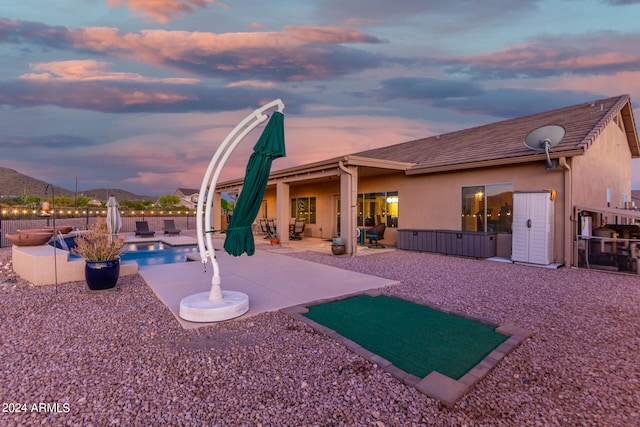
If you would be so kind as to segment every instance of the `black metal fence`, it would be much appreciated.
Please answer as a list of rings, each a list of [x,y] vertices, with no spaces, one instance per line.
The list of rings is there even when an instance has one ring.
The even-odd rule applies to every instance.
[[[106,220],[106,210],[86,211],[60,211],[53,216],[46,216],[36,213],[15,209],[11,210],[0,210],[0,248],[12,245],[6,238],[6,234],[17,234],[18,229],[37,229],[52,225],[55,219],[55,226],[71,226],[80,229],[87,229],[100,219]],[[136,228],[136,221],[148,221],[149,229],[161,232],[164,225],[164,220],[173,219],[177,228],[188,230],[197,228],[195,211],[178,211],[170,212],[142,211],[130,212],[124,211],[122,215],[122,227],[121,232],[134,232]]]

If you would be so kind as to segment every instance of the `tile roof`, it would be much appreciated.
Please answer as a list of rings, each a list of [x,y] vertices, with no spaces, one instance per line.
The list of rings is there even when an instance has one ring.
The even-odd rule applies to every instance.
[[[534,129],[551,124],[558,124],[565,128],[566,134],[560,143],[552,149],[552,157],[559,157],[563,155],[575,155],[587,149],[605,127],[628,105],[625,111],[625,127],[633,127],[627,130],[630,147],[633,157],[640,157],[637,133],[628,94],[604,99],[476,127],[375,149],[354,153],[353,156],[390,161],[407,162],[413,164],[407,172],[427,172],[431,169],[453,169],[457,166],[504,159],[506,164],[514,162],[505,160],[517,158],[527,162],[542,153],[530,149],[524,143],[525,136]]]
[[[177,188],[176,192],[177,191],[179,191],[186,196],[190,196],[199,193],[200,190],[198,189],[184,188]]]

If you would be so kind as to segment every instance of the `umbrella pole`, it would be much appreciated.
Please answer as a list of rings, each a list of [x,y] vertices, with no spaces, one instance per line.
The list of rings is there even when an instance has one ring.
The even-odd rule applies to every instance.
[[[221,287],[221,282],[219,269],[219,265],[215,256],[211,258],[214,273],[212,279],[211,288],[208,299],[211,301],[222,300],[223,298]]]
[[[283,101],[277,99],[253,111],[230,132],[215,152],[207,168],[201,184],[197,209],[197,233],[199,252],[204,266],[210,259],[213,267],[213,273],[211,290],[205,293],[195,294],[184,298],[180,305],[180,317],[188,321],[201,322],[210,322],[226,320],[242,315],[249,309],[248,295],[238,292],[221,290],[221,278],[212,237],[213,230],[212,219],[212,207],[213,196],[221,171],[231,154],[245,137],[254,129],[269,119],[265,112],[276,107],[280,113],[284,108]]]

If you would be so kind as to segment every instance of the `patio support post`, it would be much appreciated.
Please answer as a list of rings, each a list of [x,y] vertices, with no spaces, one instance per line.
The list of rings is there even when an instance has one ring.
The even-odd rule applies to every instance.
[[[340,161],[339,166],[342,172],[340,176],[340,189],[341,207],[340,224],[341,236],[345,241],[345,249],[347,254],[355,255],[357,248],[357,196],[358,190],[357,186],[358,178],[358,171],[356,166],[346,166]]]
[[[578,266],[577,255],[574,258],[573,244],[575,229],[578,223],[576,218],[572,218],[573,207],[572,204],[572,172],[571,167],[567,162],[566,157],[560,157],[560,165],[564,171],[564,208],[563,223],[566,224],[564,228],[564,265],[569,266]]]
[[[276,187],[276,208],[277,224],[276,226],[281,244],[289,241],[289,220],[290,216],[289,205],[290,184],[283,182],[277,182]]]
[[[221,192],[217,191],[214,191],[213,198],[214,213],[213,218],[213,228],[216,230],[222,230],[222,226],[221,211],[222,213],[221,204]],[[216,216],[215,213],[219,213]],[[209,190],[212,191],[214,190]]]

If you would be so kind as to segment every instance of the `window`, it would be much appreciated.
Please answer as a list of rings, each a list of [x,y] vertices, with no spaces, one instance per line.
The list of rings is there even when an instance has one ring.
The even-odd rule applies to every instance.
[[[371,227],[381,223],[385,224],[389,227],[398,228],[398,191],[393,192],[366,193],[358,195],[358,225]]]
[[[496,184],[492,185],[462,187],[462,231],[497,232],[511,233],[513,196],[513,184]]]
[[[316,197],[304,197],[300,198],[295,198],[291,199],[291,218],[304,219],[307,224],[316,224]]]

